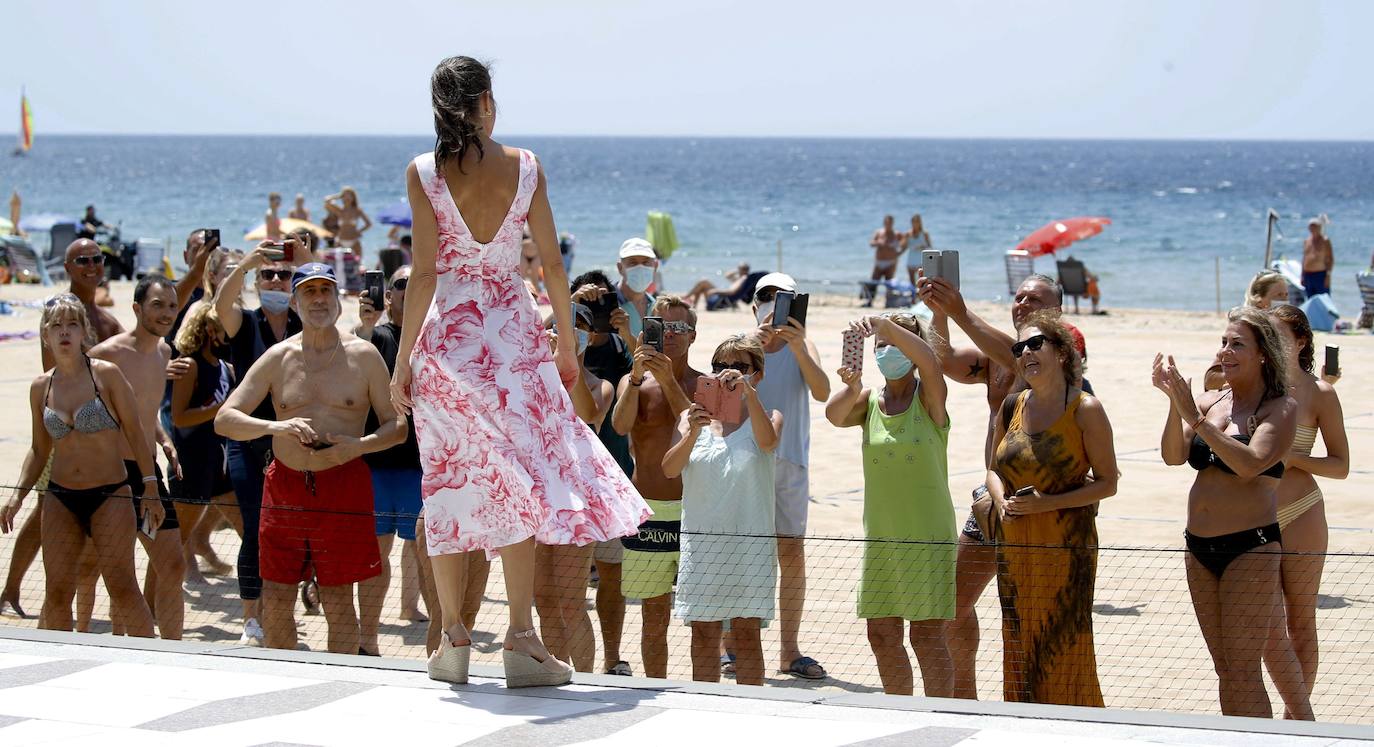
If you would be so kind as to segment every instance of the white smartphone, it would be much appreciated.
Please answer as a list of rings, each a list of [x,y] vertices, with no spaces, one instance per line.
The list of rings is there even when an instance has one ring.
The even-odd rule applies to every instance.
[[[155,539],[158,530],[157,526],[153,524],[150,512],[143,512],[140,530],[149,540]]]

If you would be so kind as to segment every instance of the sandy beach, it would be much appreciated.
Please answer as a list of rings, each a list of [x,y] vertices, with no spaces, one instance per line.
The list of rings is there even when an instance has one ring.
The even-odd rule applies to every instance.
[[[1107,706],[1217,712],[1215,677],[1188,600],[1181,553],[1186,497],[1195,472],[1185,467],[1166,467],[1158,458],[1159,431],[1167,409],[1165,398],[1150,386],[1149,367],[1155,352],[1172,353],[1183,368],[1200,375],[1213,357],[1224,321],[1213,313],[1112,309],[1110,316],[1070,316],[1086,336],[1089,354],[1087,375],[1111,418],[1122,475],[1119,494],[1102,504],[1098,525],[1102,545],[1096,590],[1095,627],[1099,668]],[[1353,460],[1350,477],[1344,481],[1321,480],[1330,528],[1330,549],[1319,612],[1323,671],[1315,687],[1314,706],[1319,720],[1369,721],[1374,696],[1374,654],[1368,646],[1374,624],[1374,525],[1369,518],[1374,510],[1374,389],[1366,382],[1374,361],[1374,335],[1333,336],[1318,333],[1316,346],[1339,344],[1345,378],[1339,384]],[[877,674],[862,627],[853,612],[860,546],[863,491],[858,429],[837,430],[825,422],[821,406],[813,406],[808,611],[802,631],[802,649],[828,667],[832,679],[816,684],[771,675],[769,684],[877,690]],[[0,341],[0,395],[11,410],[0,426],[0,482],[12,486],[31,435],[25,391],[40,367],[37,338]],[[970,490],[981,482],[987,409],[983,387],[951,385],[950,491],[961,521],[966,514]],[[234,579],[218,577],[188,594],[187,638],[236,643],[241,628]],[[828,371],[838,367],[842,328],[861,311],[851,299],[830,297],[813,299],[808,325]],[[1001,690],[1000,622],[994,586],[981,599],[980,697],[999,698]],[[717,342],[754,324],[747,308],[702,314],[691,363],[704,369]],[[382,626],[384,656],[423,657],[424,625],[397,621],[397,584],[394,580]],[[504,617],[498,562],[495,566],[477,629],[478,661],[495,664]],[[54,289],[7,285],[0,292],[16,312],[0,318],[0,334],[37,330],[38,310],[32,305]],[[675,623],[670,630],[671,677],[689,678],[688,629]],[[623,654],[640,674],[637,607],[628,608]],[[37,563],[24,582],[24,606],[35,614],[41,604],[42,572]],[[311,649],[323,649],[323,617],[302,617],[302,639]],[[132,323],[130,283],[116,283],[114,311],[126,328]],[[1010,327],[1007,307],[974,303],[974,311],[1004,328]],[[232,532],[220,531],[215,540],[221,556],[231,561],[238,545]],[[341,329],[356,322],[357,302],[345,299]],[[771,665],[776,656],[776,630],[765,631],[765,653]],[[13,538],[0,538],[0,566],[8,567]],[[96,631],[109,631],[101,589]],[[0,625],[33,626],[36,621],[3,617]],[[879,384],[875,366],[866,366],[865,381]],[[25,514],[37,503],[28,499]]]

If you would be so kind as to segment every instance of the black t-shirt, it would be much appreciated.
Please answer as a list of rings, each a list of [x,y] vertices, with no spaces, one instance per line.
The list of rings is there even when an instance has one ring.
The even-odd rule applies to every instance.
[[[178,314],[167,336],[164,338],[168,345],[173,347],[174,355],[187,356],[197,353],[199,351],[176,351],[175,340],[177,334],[184,323],[185,317],[192,306],[204,297],[204,287],[197,286],[193,290],[187,303],[179,309]]]
[[[616,334],[610,334],[606,343],[596,346],[590,346],[585,350],[584,361],[587,369],[596,376],[611,383],[613,387],[618,387],[620,380],[633,369],[631,360],[622,340]],[[625,472],[627,476],[632,475],[634,470],[634,462],[629,447],[628,436],[617,433],[611,423],[612,418],[608,413],[597,433],[604,446]]]
[[[408,434],[405,442],[383,451],[365,455],[365,461],[371,468],[390,469],[420,469],[420,462],[417,435],[413,421],[408,418]],[[389,372],[394,372],[400,344],[401,328],[393,323],[389,322],[374,327],[370,338],[372,343],[378,350],[386,363]],[[365,433],[375,432],[380,424],[374,412],[369,412]]]
[[[229,360],[239,381],[244,380],[253,364],[272,346],[280,342],[275,335],[265,313],[260,308],[252,310],[241,309],[242,319],[238,333],[230,339],[230,353]],[[266,420],[276,420],[275,411],[269,394],[251,414],[255,418]],[[287,309],[286,337],[301,333],[302,323],[295,311]]]

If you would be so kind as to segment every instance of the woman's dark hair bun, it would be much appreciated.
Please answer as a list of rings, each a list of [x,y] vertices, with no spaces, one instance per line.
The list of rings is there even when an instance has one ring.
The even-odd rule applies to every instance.
[[[436,166],[440,166],[453,157],[460,163],[470,148],[476,148],[479,160],[484,155],[478,121],[481,115],[479,104],[481,96],[491,90],[491,79],[488,66],[473,58],[465,56],[454,56],[442,60],[436,67],[431,78],[432,105],[436,137],[435,154]]]

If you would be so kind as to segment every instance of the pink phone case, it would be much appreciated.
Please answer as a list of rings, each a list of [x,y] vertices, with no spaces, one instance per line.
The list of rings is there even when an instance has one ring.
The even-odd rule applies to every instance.
[[[845,330],[843,334],[842,365],[857,371],[863,371],[863,351],[864,345],[862,335],[852,330]]]
[[[713,418],[727,424],[740,424],[743,419],[743,402],[737,392],[732,392],[725,388],[715,376],[706,376],[699,379],[694,401],[702,406]]]

